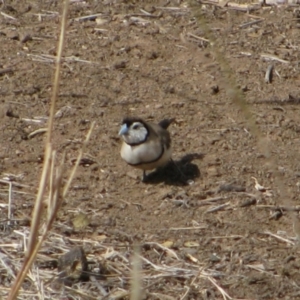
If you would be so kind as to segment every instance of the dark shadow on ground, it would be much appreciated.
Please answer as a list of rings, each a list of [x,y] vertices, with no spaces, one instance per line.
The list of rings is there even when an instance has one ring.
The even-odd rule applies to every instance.
[[[180,160],[172,161],[169,164],[162,168],[160,168],[148,174],[146,179],[144,182],[147,184],[155,184],[163,182],[168,185],[174,185],[179,186],[188,185],[197,178],[200,177],[200,171],[197,165],[191,162],[197,159],[202,160],[205,154],[194,153],[192,154],[188,154],[181,158]]]

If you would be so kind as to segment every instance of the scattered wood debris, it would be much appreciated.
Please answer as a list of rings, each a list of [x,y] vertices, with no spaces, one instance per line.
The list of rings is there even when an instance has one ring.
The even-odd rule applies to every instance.
[[[95,164],[96,162],[95,160],[87,157],[84,157],[80,159],[79,165],[87,167],[88,166]],[[75,164],[76,162],[76,158],[72,158],[71,161],[72,164]]]
[[[59,278],[62,279],[65,285],[70,286],[74,283],[79,281],[88,279],[88,272],[87,274],[88,268],[87,259],[84,251],[82,247],[75,247],[65,254],[59,258],[58,263]]]
[[[41,128],[39,129],[38,129],[28,134],[28,139],[30,139],[38,135],[45,134],[47,132],[47,128]]]
[[[271,83],[272,81],[272,73],[274,66],[273,64],[270,64],[267,69],[265,76],[265,82],[267,83]]]
[[[272,190],[271,188],[267,188],[259,184],[257,179],[255,177],[251,177],[255,182],[255,189],[260,192],[264,195],[268,197],[270,197],[274,194],[272,194]]]

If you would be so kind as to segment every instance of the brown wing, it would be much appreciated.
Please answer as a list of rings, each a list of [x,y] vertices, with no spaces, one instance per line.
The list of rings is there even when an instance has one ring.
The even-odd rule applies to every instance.
[[[171,140],[169,132],[160,125],[152,123],[150,127],[153,131],[152,134],[158,136],[160,140],[162,144],[162,145],[166,145],[166,148],[169,149],[171,145]]]

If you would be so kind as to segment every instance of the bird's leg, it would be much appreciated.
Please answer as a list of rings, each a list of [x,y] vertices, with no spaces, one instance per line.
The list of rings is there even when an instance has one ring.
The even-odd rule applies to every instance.
[[[144,170],[143,171],[143,175],[142,180],[144,183],[147,179],[146,171]]]

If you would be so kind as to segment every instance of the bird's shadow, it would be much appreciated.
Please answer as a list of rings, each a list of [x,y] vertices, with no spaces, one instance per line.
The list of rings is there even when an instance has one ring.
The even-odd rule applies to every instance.
[[[197,178],[200,177],[200,171],[197,165],[191,162],[197,159],[202,160],[205,154],[197,153],[191,153],[193,154],[188,154],[183,157],[179,160],[174,161],[173,159],[170,163],[164,167],[156,170],[148,174],[144,182],[147,184],[157,184],[163,182],[168,185],[174,185],[179,186],[188,185]]]

